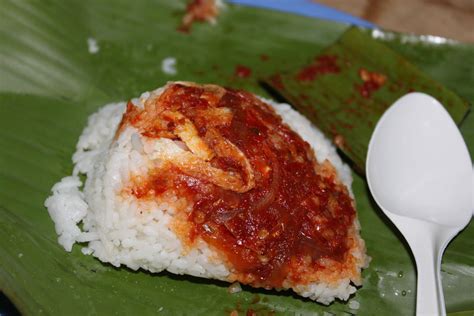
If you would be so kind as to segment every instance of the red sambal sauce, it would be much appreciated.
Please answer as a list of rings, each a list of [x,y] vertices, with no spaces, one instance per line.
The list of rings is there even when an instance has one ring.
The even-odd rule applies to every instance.
[[[252,70],[248,67],[241,65],[237,65],[235,68],[234,72],[235,76],[239,77],[240,78],[247,78],[252,75]]]
[[[360,78],[362,79],[363,83],[355,86],[361,96],[365,98],[371,98],[372,94],[381,88],[386,82],[388,78],[384,74],[376,72],[371,72],[364,68],[360,68],[358,73]]]
[[[208,106],[225,107],[232,111],[231,125],[215,127],[223,137],[238,147],[247,158],[254,172],[255,186],[246,192],[239,193],[223,189],[207,181],[192,177],[172,168],[167,172],[153,175],[132,192],[138,199],[146,196],[147,189],[158,195],[162,192],[164,183],[194,202],[192,210],[187,217],[192,233],[190,238],[200,237],[223,254],[235,269],[239,281],[265,287],[280,287],[290,272],[293,280],[300,281],[294,271],[289,271],[290,262],[305,262],[309,269],[318,270],[318,259],[327,258],[342,262],[349,249],[347,239],[355,214],[353,203],[345,188],[335,178],[335,172],[316,172],[318,165],[309,144],[302,140],[300,136],[288,128],[270,107],[246,92],[225,89],[225,93],[218,98],[201,97],[207,93],[199,86],[190,87],[174,84],[169,89],[175,89],[170,93],[164,92],[167,96],[164,101],[176,105],[195,125],[201,137],[206,134],[208,122],[202,117],[194,116],[196,109]],[[229,159],[215,156],[211,162],[215,167],[240,172],[238,164]]]
[[[307,81],[311,81],[315,80],[318,76],[328,74],[335,74],[340,72],[341,70],[337,62],[338,58],[336,55],[322,55],[315,58],[312,63],[300,69],[296,76],[296,79],[302,82]]]

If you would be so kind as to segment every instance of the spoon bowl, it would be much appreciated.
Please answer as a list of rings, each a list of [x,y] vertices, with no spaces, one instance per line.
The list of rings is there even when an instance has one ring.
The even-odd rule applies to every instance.
[[[468,150],[457,127],[444,107],[435,99],[423,93],[410,93],[399,99],[387,110],[379,121],[373,133],[369,146],[366,165],[368,185],[376,202],[405,237],[413,253],[417,266],[418,277],[417,288],[417,315],[445,315],[445,309],[440,277],[441,256],[446,246],[453,237],[468,224],[472,215],[473,202],[472,189],[472,166]]]

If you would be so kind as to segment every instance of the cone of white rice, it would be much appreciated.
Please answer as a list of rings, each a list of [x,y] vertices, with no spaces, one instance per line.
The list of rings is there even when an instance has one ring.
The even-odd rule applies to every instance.
[[[64,178],[54,186],[45,204],[54,222],[59,242],[69,252],[75,242],[87,243],[82,251],[112,265],[158,272],[165,270],[174,273],[241,283],[268,289],[290,289],[302,296],[327,304],[338,298],[346,301],[361,283],[361,271],[368,263],[364,243],[359,234],[359,227],[352,193],[350,169],[342,163],[330,141],[304,117],[287,105],[264,100],[246,92],[227,89],[214,85],[199,85],[187,82],[175,82],[131,101],[106,105],[90,117],[87,125],[79,139],[73,159],[75,166],[73,175]],[[79,174],[87,176],[84,185],[80,179]]]

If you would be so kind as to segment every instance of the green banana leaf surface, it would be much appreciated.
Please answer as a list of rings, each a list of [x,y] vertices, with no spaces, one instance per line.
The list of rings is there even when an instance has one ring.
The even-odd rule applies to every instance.
[[[12,1],[0,1],[0,288],[24,315],[106,315],[110,314],[227,315],[235,309],[243,316],[249,309],[261,314],[411,315],[415,311],[416,279],[414,261],[402,237],[371,200],[364,178],[354,173],[353,185],[362,231],[372,262],[363,274],[364,284],[351,300],[360,304],[338,302],[324,306],[288,293],[243,287],[243,292],[229,294],[225,283],[165,273],[156,274],[113,267],[81,253],[79,245],[69,254],[58,244],[54,226],[43,204],[53,184],[72,171],[71,157],[77,140],[90,114],[106,103],[129,99],[174,79],[214,83],[249,90],[265,97],[272,96],[259,84],[260,80],[278,72],[289,72],[302,66],[347,31],[346,25],[266,10],[228,5],[218,18],[218,24],[195,24],[189,34],[177,31],[185,6],[185,1]],[[469,102],[474,101],[474,46],[426,37],[418,37],[379,31],[364,31],[401,55],[427,74]],[[442,263],[442,278],[448,313],[470,315],[474,314],[474,226],[472,222],[448,247]],[[474,116],[469,113],[462,123],[461,129],[472,156],[474,152]],[[176,57],[177,75],[164,74],[161,64],[165,57]],[[245,76],[238,70],[246,68]]]
[[[414,91],[426,93],[438,99],[458,124],[464,119],[469,109],[469,104],[454,93],[428,76],[400,55],[383,44],[371,38],[370,34],[356,28],[351,28],[340,37],[336,43],[326,48],[303,67],[288,73],[276,73],[264,81],[276,92],[280,94],[331,138],[335,139],[335,143],[353,163],[353,168],[364,174],[366,155],[371,135],[377,122],[388,107],[405,94]]]

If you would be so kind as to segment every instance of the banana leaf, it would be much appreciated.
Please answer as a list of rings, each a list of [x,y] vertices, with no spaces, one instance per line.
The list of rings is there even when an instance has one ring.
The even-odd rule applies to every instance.
[[[336,140],[334,142],[354,164],[354,168],[363,174],[369,140],[377,122],[386,109],[404,94],[414,91],[426,93],[435,97],[444,105],[456,123],[461,123],[469,109],[468,102],[425,74],[403,57],[376,40],[372,39],[370,35],[354,27],[343,34],[336,43],[323,50],[307,64],[300,68],[287,73],[275,73],[264,81],[276,92],[281,95],[328,135]]]
[[[53,184],[72,170],[71,156],[87,117],[105,103],[128,99],[172,80],[211,82],[252,91],[266,97],[271,96],[258,81],[276,72],[287,72],[302,66],[347,30],[346,25],[259,9],[228,5],[219,17],[216,25],[196,24],[188,34],[177,31],[185,6],[185,1],[52,1],[6,1],[0,1],[0,229],[0,288],[24,315],[166,314],[225,315],[236,309],[241,315],[250,309],[260,314],[314,314],[409,315],[414,313],[416,280],[414,262],[403,239],[371,200],[364,179],[355,174],[353,188],[357,202],[363,237],[373,260],[364,274],[364,286],[351,298],[361,305],[339,302],[324,306],[295,296],[289,292],[274,292],[243,287],[242,293],[229,294],[225,283],[165,273],[155,274],[113,267],[81,253],[79,245],[68,254],[57,243],[53,224],[43,204]],[[467,100],[474,100],[472,85],[474,77],[474,46],[450,42],[434,44],[427,38],[415,38],[380,31],[376,34],[368,32],[406,58],[426,73]],[[448,246],[443,260],[442,275],[448,312],[472,314],[474,310],[474,253],[474,227],[472,223]],[[474,148],[474,116],[468,115],[461,127],[472,155]],[[162,72],[161,62],[166,57],[176,57],[176,76]],[[238,66],[248,67],[250,74],[241,77]]]

